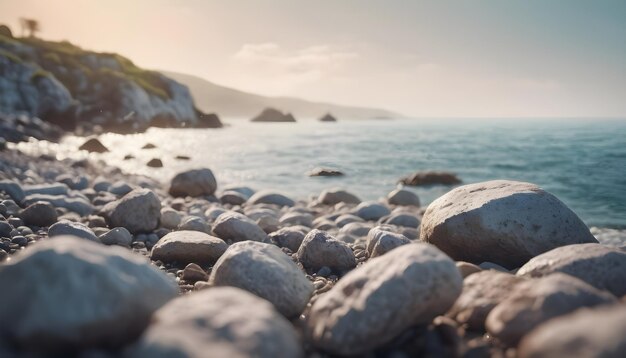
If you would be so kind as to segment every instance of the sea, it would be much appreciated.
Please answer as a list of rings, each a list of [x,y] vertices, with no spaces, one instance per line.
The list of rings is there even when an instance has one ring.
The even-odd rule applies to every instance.
[[[111,151],[103,154],[88,154],[75,150],[85,139],[69,135],[59,144],[45,144],[61,157],[79,158],[89,156],[119,167],[126,172],[151,176],[166,183],[176,172],[192,168],[207,167],[214,172],[220,188],[229,185],[244,185],[256,189],[274,189],[296,199],[307,199],[327,188],[340,187],[349,190],[364,200],[375,200],[383,197],[398,186],[399,179],[416,171],[438,170],[456,173],[464,184],[497,179],[519,180],[534,183],[555,195],[576,213],[588,226],[625,232],[626,228],[626,119],[426,119],[342,120],[335,122],[302,121],[295,123],[257,123],[225,118],[226,127],[219,129],[151,129],[144,133],[128,135],[104,134],[99,138]],[[408,188],[418,194],[424,206],[451,189],[448,185]],[[340,177],[309,177],[308,172],[317,167],[334,168],[346,174]],[[160,158],[165,165],[161,168],[150,168],[145,165],[151,158]],[[153,149],[141,149],[147,142],[157,146]],[[134,159],[123,160],[130,153]],[[187,155],[189,160],[175,159]]]

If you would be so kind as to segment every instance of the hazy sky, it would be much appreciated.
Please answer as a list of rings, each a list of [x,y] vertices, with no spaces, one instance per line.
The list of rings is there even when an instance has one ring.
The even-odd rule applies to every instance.
[[[266,95],[287,95],[346,104],[382,107],[414,116],[501,116],[514,117],[537,116],[626,116],[626,1],[580,0],[494,0],[490,1],[330,0],[0,0],[0,23],[7,23],[18,33],[18,18],[24,16],[40,19],[42,27],[41,37],[57,40],[66,39],[88,49],[119,52],[141,66],[194,74],[220,84]]]

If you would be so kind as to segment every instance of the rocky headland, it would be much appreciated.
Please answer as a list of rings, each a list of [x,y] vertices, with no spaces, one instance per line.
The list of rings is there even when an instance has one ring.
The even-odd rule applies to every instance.
[[[456,187],[424,209],[415,193],[399,187],[380,201],[362,201],[348,190],[331,188],[308,200],[296,200],[276,191],[221,185],[208,167],[181,172],[163,184],[153,178],[125,174],[103,162],[58,160],[52,155],[31,157],[10,147],[0,151],[0,356],[199,357],[215,356],[300,357],[364,356],[535,357],[571,355],[573,343],[589,356],[622,356],[626,351],[626,327],[622,318],[626,311],[626,249],[600,244],[580,219],[553,195],[532,184],[499,180]],[[597,325],[601,333],[586,332]]]

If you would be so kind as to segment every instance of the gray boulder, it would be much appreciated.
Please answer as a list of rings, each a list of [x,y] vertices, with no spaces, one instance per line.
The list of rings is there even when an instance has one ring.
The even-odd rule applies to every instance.
[[[515,287],[519,284],[526,281],[525,279],[517,276],[492,270],[486,270],[473,273],[464,279],[463,286],[463,291],[447,315],[455,320],[460,324],[467,325],[469,329],[477,331],[484,331],[484,327],[485,321],[489,313],[512,292]]]
[[[319,202],[326,205],[334,205],[340,203],[358,204],[362,201],[358,197],[342,189],[337,188],[333,188],[322,191],[318,199]]]
[[[521,341],[518,351],[518,357],[523,358],[581,357],[595,357],[618,358],[626,356],[626,306],[622,304],[605,307],[578,310],[574,313],[553,319],[534,330]]]
[[[389,342],[408,328],[416,325],[429,323],[433,318],[446,312],[461,292],[462,279],[453,261],[433,246],[419,243],[403,246],[383,256],[370,260],[362,266],[350,272],[338,281],[332,289],[318,298],[313,305],[307,319],[305,334],[307,339],[314,347],[333,354],[346,355],[363,354]]]
[[[523,336],[542,323],[554,318],[574,311],[580,308],[614,303],[618,300],[608,292],[601,291],[586,283],[574,277],[560,273],[556,273],[546,277],[527,281],[516,286],[514,290],[490,312],[485,323],[488,333],[502,342],[510,346],[515,346]]]
[[[169,194],[175,197],[179,197],[190,196],[194,197],[204,195],[212,195],[215,191],[217,187],[217,182],[211,170],[207,168],[196,169],[178,173],[171,181],[169,190]]]
[[[48,230],[48,236],[52,238],[58,236],[66,236],[68,235],[95,242],[100,243],[100,241],[93,231],[89,227],[84,224],[76,222],[66,220],[62,220],[50,226]]]
[[[405,206],[414,206],[419,207],[420,205],[419,197],[411,191],[404,189],[400,188],[395,190],[394,190],[387,195],[387,199],[388,203],[392,205]]]
[[[399,246],[411,243],[411,241],[403,235],[388,231],[383,227],[378,226],[370,230],[366,239],[366,249],[370,257],[375,257],[383,255]]]
[[[608,291],[619,297],[626,295],[626,251],[598,244],[579,244],[560,247],[535,257],[519,269],[517,274],[526,277],[543,277],[558,272],[564,273],[578,278],[599,289]]]
[[[167,234],[158,241],[152,249],[151,256],[152,260],[160,260],[164,262],[176,262],[184,264],[192,263],[201,264],[214,264],[224,253],[228,246],[222,239],[208,235],[208,234],[196,231],[176,231]]]
[[[389,209],[384,205],[379,202],[363,202],[356,207],[354,211],[355,215],[367,221],[376,221],[387,215],[391,213]]]
[[[434,244],[454,259],[478,264],[486,261],[495,263],[510,269],[519,267],[535,256],[557,247],[572,244],[597,242],[583,222],[568,208],[554,196],[533,184],[513,181],[497,180],[458,187],[439,198],[429,205],[422,219],[420,236],[421,240]]]
[[[292,226],[288,227],[282,228],[269,234],[268,237],[273,243],[280,247],[284,247],[289,248],[292,252],[296,252],[299,248],[306,235],[310,230],[308,227],[300,226]]]
[[[182,219],[182,215],[177,211],[169,207],[163,207],[160,212],[160,223],[162,227],[172,230],[177,228],[180,224]]]
[[[256,193],[249,198],[248,203],[253,204],[269,204],[276,205],[280,207],[291,207],[295,205],[295,202],[291,199],[282,194],[276,192],[270,191],[261,191]]]
[[[106,245],[116,245],[126,247],[130,247],[133,238],[130,232],[126,229],[122,227],[117,227],[99,236],[99,240]]]
[[[133,234],[152,231],[158,227],[160,216],[161,203],[157,195],[150,189],[136,189],[127,194],[119,200],[110,203],[105,206],[102,211],[107,222],[110,227],[123,227]]]
[[[0,341],[7,341],[26,350],[50,353],[90,347],[116,348],[133,341],[147,326],[154,311],[177,294],[176,284],[141,257],[131,253],[126,249],[95,244],[81,239],[70,237],[61,237],[54,240],[44,240],[30,247],[11,261],[0,266],[0,287],[4,287],[0,309]],[[28,307],[28,309],[15,309],[18,307]]]
[[[188,358],[211,357],[257,357],[262,358],[291,357],[298,358],[304,356],[297,334],[290,322],[278,313],[270,303],[241,289],[230,287],[218,287],[204,290],[180,297],[170,302],[155,313],[153,321],[139,341],[129,352],[128,357],[147,358],[168,358],[173,357]]]
[[[214,266],[210,274],[209,282],[217,286],[234,286],[250,292],[269,301],[284,315],[289,318],[297,317],[304,309],[313,291],[313,285],[300,270],[291,258],[274,245],[250,241],[232,244]]]
[[[346,243],[336,240],[326,232],[315,229],[313,229],[304,238],[296,254],[298,258],[305,268],[314,272],[318,271],[325,266],[336,272],[340,272],[350,270],[356,266],[356,260],[353,252]]]
[[[58,216],[55,208],[50,204],[46,202],[35,202],[27,207],[20,213],[20,217],[26,225],[36,226],[41,227],[45,227],[49,226],[53,224],[57,221]]]
[[[267,235],[263,229],[248,217],[236,212],[229,211],[221,214],[215,221],[213,227],[213,233],[220,238],[224,240],[229,240],[235,242],[248,240],[255,241],[264,241],[267,237]]]

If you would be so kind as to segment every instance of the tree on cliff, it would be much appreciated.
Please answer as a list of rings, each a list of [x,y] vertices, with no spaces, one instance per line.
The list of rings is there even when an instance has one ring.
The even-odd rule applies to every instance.
[[[29,37],[34,37],[36,32],[42,31],[38,20],[25,18],[20,18],[20,22],[22,30],[22,36],[27,30],[29,34]]]

